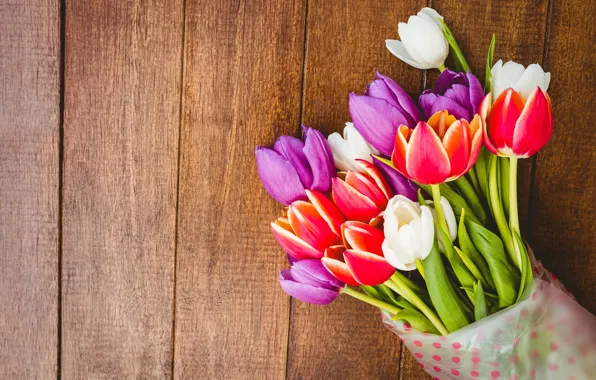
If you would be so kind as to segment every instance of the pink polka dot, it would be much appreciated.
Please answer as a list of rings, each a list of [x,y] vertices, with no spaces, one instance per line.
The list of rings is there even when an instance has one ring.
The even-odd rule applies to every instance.
[[[535,349],[530,352],[530,356],[531,358],[535,358],[539,356],[539,352]]]
[[[516,355],[512,355],[510,359],[510,362],[514,364],[517,364],[518,362],[518,357]]]
[[[476,348],[478,347],[474,348],[473,347],[472,352],[476,354],[480,353],[481,349],[480,351],[480,348]]]
[[[403,337],[400,337],[400,339],[402,343],[406,341],[405,340]]]
[[[551,371],[555,371],[559,368],[558,367],[555,363],[552,363],[548,364],[547,368]]]
[[[571,376],[567,379],[570,380],[575,380],[577,379],[573,376]]]
[[[419,347],[422,346],[422,342],[418,340],[417,340],[413,342],[415,343],[414,344]]]
[[[500,351],[501,347],[498,343],[494,343],[496,344],[493,344],[493,351]]]
[[[441,361],[441,357],[438,355],[433,355],[432,358],[436,361]]]
[[[441,348],[441,344],[438,342],[434,342],[433,345],[433,347],[437,348]]]
[[[441,336],[440,335],[439,340],[444,341],[447,339],[445,338],[447,337]]]
[[[416,358],[423,358],[423,354],[418,352],[414,354]]]
[[[534,302],[536,300],[538,295],[537,294],[536,292],[533,292],[531,296],[531,298]]]
[[[518,377],[516,375],[512,375],[510,378],[510,380],[518,380]]]
[[[513,341],[513,344],[516,345],[518,344],[520,339],[517,337],[515,337]]]
[[[453,348],[456,349],[456,350],[461,348],[461,344],[458,342],[454,342],[452,345]]]
[[[556,328],[556,324],[552,323],[548,323],[550,324],[547,324],[547,329],[551,331],[555,330]]]
[[[420,364],[419,362],[420,368],[424,368],[424,366],[421,362]]]
[[[437,377],[434,377],[433,380],[441,380]]]
[[[491,372],[491,377],[494,378],[498,378],[500,376],[500,372],[495,370]]]
[[[574,356],[573,358],[572,356],[568,358],[568,363],[570,364],[574,364],[575,362]]]
[[[478,372],[474,370],[470,372],[470,376],[473,377],[477,377],[479,376],[479,372]]]
[[[495,361],[496,362],[492,362],[491,365],[492,366],[496,368],[500,367],[499,366],[499,363]]]
[[[458,376],[459,375],[459,371],[455,369],[452,369],[451,372],[454,376]]]
[[[532,331],[530,335],[531,339],[536,339],[538,337],[538,333],[536,331]]]
[[[536,369],[532,368],[529,373],[531,377],[534,377],[536,374]]]
[[[475,355],[472,359],[472,362],[476,364],[478,364],[480,361],[480,357],[476,356]]]
[[[427,333],[423,333],[423,336],[429,336],[429,334]]]
[[[439,367],[435,366],[434,365],[433,370],[436,372],[441,372],[441,369]]]
[[[452,358],[452,362],[457,363],[461,362],[460,361],[460,358],[456,356]]]
[[[520,314],[522,317],[526,317],[529,313],[528,310],[524,309],[522,309],[520,313]]]
[[[556,352],[558,349],[558,348],[557,344],[553,343],[552,343],[550,347],[550,348],[552,352]]]

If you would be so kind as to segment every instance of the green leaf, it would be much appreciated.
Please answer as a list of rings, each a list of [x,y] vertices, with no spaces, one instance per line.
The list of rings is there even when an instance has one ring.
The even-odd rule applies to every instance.
[[[447,25],[443,20],[439,19],[437,20],[442,24],[443,28],[443,33],[449,44],[451,48],[452,53],[454,54],[454,59],[457,67],[459,71],[467,72],[471,70],[465,58],[454,37]]]
[[[474,299],[475,297],[474,306],[475,306],[474,311],[475,320],[478,321],[486,317],[488,314],[487,306],[482,285],[480,281],[475,284],[474,291]]]
[[[453,245],[449,237],[448,233],[444,231],[436,222],[435,225],[435,229],[441,237],[445,247],[445,253],[450,265],[454,272],[457,279],[462,286],[471,288],[476,281],[476,279],[466,267],[460,257],[456,253]],[[473,293],[466,291],[467,296],[473,301]]]
[[[384,301],[388,303],[393,304],[397,306],[401,306],[395,294],[390,288],[383,284],[378,284],[380,285],[375,286],[376,289],[381,296]]]
[[[440,253],[435,239],[431,252],[423,261],[425,272],[429,274],[426,279],[427,287],[434,307],[441,320],[449,332],[453,332],[470,324],[470,321],[467,315],[460,299],[450,281],[442,261]]]
[[[422,194],[422,189],[419,188],[417,193],[418,199],[419,204],[422,206],[428,206],[425,199],[424,198]]]
[[[462,210],[458,228],[458,239],[462,254],[469,258],[480,273],[482,279],[486,285],[494,290],[495,285],[487,263],[483,256],[478,251],[472,242],[465,226],[465,219],[466,214],[464,210]]]
[[[470,183],[465,176],[463,176],[452,182],[454,182],[457,188],[464,199],[469,206],[472,211],[478,218],[481,223],[485,225],[487,216],[483,205],[476,192]]]
[[[492,154],[486,148],[482,147],[479,154],[476,162],[474,166],[480,189],[485,203],[490,205],[489,198],[488,170],[488,166],[487,166],[489,159]]]
[[[469,235],[476,249],[480,252],[487,262],[490,272],[495,284],[495,288],[499,297],[499,307],[503,308],[514,304],[517,298],[520,282],[520,275],[507,258],[503,244],[500,238],[489,230],[482,226],[472,221],[467,221],[465,224]]]
[[[503,194],[502,198],[503,208],[506,215],[509,215],[509,195],[510,165],[509,158],[499,157],[498,159],[499,161],[500,181],[499,185],[501,190],[501,194]]]
[[[396,314],[393,318],[395,320],[400,320],[404,321],[408,323],[414,328],[419,331],[431,334],[440,335],[439,331],[435,327],[423,314],[418,311],[414,309],[408,309],[404,308],[404,309]]]
[[[489,47],[486,64],[485,81],[484,92],[488,94],[491,90],[491,83],[492,75],[491,70],[493,65],[493,61],[494,51],[496,43],[496,37],[493,33]]]
[[[524,243],[523,242],[517,231],[513,230],[512,232],[514,237],[514,244],[520,248],[521,258],[522,256],[521,278],[520,285],[516,301],[517,302],[521,299],[523,295],[525,290],[531,287],[533,280],[533,278],[529,256]]]
[[[446,184],[440,184],[440,190],[441,196],[445,197],[451,205],[454,212],[455,216],[459,218],[461,214],[461,210],[465,209],[467,214],[470,219],[476,222],[481,223],[478,217],[474,214],[472,210],[464,199],[458,193],[453,190]],[[430,185],[418,184],[419,187],[429,194],[431,194],[432,190]]]

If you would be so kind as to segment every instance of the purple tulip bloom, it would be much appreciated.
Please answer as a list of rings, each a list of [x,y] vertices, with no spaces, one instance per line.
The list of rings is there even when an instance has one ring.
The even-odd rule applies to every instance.
[[[303,126],[304,142],[293,136],[282,136],[278,138],[272,149],[257,145],[255,152],[259,176],[267,192],[280,203],[288,205],[297,200],[307,200],[305,189],[315,190],[324,193],[330,190],[332,178],[336,176],[332,152],[328,142],[320,132],[314,129]]]
[[[287,294],[304,302],[323,305],[331,303],[340,293],[340,289],[346,285],[331,275],[323,265],[320,260],[310,259],[306,259],[294,262],[291,268],[283,269],[280,273],[279,281],[282,288]]]
[[[373,164],[377,167],[389,184],[396,195],[402,195],[413,201],[417,201],[418,199],[417,193],[419,187],[411,180],[406,177],[393,167],[374,156],[372,156],[373,160]]]
[[[398,126],[406,125],[413,129],[418,121],[422,120],[422,116],[412,98],[393,80],[377,72],[375,80],[369,84],[364,95],[350,94],[349,104],[350,112],[354,126],[364,139],[384,155],[390,156],[393,150],[395,137]]]
[[[478,79],[471,72],[463,73],[457,73],[451,70],[447,69],[440,74],[435,83],[433,89],[425,90],[419,98],[419,103],[427,118],[429,118],[438,111],[446,110],[452,115],[458,119],[464,119],[470,122],[477,112],[484,97],[483,89]]]

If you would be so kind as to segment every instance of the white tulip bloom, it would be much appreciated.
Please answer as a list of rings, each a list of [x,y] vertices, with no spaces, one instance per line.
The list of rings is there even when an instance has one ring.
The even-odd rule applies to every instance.
[[[332,151],[336,167],[340,170],[345,171],[353,170],[354,171],[361,171],[362,167],[356,162],[356,159],[362,159],[372,163],[371,154],[379,155],[379,152],[368,143],[355,128],[352,122],[347,122],[343,131],[343,137],[337,132],[328,136],[328,141]]]
[[[458,227],[454,212],[449,202],[445,197],[441,197],[441,203],[443,210],[444,216],[446,220],[449,231],[446,231],[449,235],[452,242],[457,238]],[[437,238],[439,250],[444,253],[445,251],[445,245],[442,238],[441,234],[437,234]],[[432,215],[435,220],[437,220],[437,217],[433,201],[427,201],[427,203],[431,208]]]
[[[531,64],[526,68],[522,65],[513,61],[509,61],[504,64],[501,59],[492,67],[491,72],[492,76],[491,80],[492,96],[493,102],[505,90],[510,87],[521,94],[526,100],[534,90],[539,87],[546,93],[551,79],[550,73],[545,73],[541,66],[537,64]]]
[[[386,46],[389,51],[401,60],[410,65],[419,69],[430,69],[443,67],[449,52],[449,44],[443,33],[443,25],[438,21],[444,18],[431,8],[424,8],[415,16],[410,16],[408,23],[399,22],[398,30],[401,41],[397,40],[386,40]]]
[[[384,229],[385,239],[382,245],[382,249],[386,260],[395,268],[408,271],[416,269],[416,260],[426,258],[431,251],[434,240],[434,229],[432,213],[429,207],[422,206],[401,195],[396,195],[389,201],[384,214]]]

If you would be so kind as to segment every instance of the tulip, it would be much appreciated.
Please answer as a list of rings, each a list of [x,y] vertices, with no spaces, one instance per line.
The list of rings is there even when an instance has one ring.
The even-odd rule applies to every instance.
[[[458,120],[446,111],[441,111],[434,114],[427,122],[421,121],[413,131],[403,124],[399,129],[395,139],[395,147],[392,158],[393,165],[403,174],[409,178],[420,183],[434,185],[454,180],[464,175],[475,164],[482,142],[482,131],[483,119],[477,114],[469,124],[464,118]]]
[[[512,88],[521,94],[523,98],[527,99],[535,89],[536,87],[540,87],[544,93],[547,91],[550,81],[550,73],[545,73],[539,64],[531,64],[526,68],[522,65],[513,61],[509,61],[504,64],[500,59],[491,70],[491,86],[493,99],[497,99],[502,92],[509,88]]]
[[[443,27],[440,21],[444,18],[431,8],[424,8],[415,16],[410,16],[407,23],[400,22],[398,26],[398,30],[401,41],[397,40],[386,40],[386,46],[389,51],[399,59],[412,66],[422,70],[444,67],[444,62],[449,53],[449,44],[443,33]]]
[[[281,271],[279,279],[281,287],[287,294],[304,302],[322,305],[331,303],[340,293],[340,289],[344,287],[343,283],[339,281],[325,269],[320,260],[306,259],[294,263],[291,267]]]
[[[484,144],[488,150],[497,155],[507,157],[525,158],[531,156],[537,152],[547,143],[551,136],[554,122],[550,98],[540,87],[536,87],[527,99],[512,88],[508,89],[501,93],[492,106],[489,107],[491,99],[487,96],[481,107],[481,114],[486,120],[486,125],[484,129]]]
[[[382,245],[382,250],[387,261],[394,267],[400,270],[409,271],[416,269],[416,259],[424,260],[431,251],[434,240],[434,229],[432,211],[426,206],[421,206],[416,202],[414,202],[401,195],[397,195],[389,201],[384,214],[384,231],[385,239]]]
[[[393,195],[391,189],[383,176],[377,168],[368,162],[363,160],[357,160],[363,170],[359,172],[355,171],[347,171],[343,180],[337,177],[332,179],[332,196],[335,203],[343,215],[349,220],[354,220],[368,223],[375,218],[385,209],[387,202]]]
[[[321,260],[324,266],[339,280],[351,285],[368,285],[372,286],[381,284],[388,280],[394,272],[394,268],[387,262],[383,256],[382,244],[384,239],[384,236],[382,231],[365,223],[354,221],[347,221],[342,226],[342,233],[344,245],[332,246],[326,249],[325,256]]]
[[[278,138],[272,149],[257,145],[255,152],[259,175],[266,190],[274,199],[283,204],[288,205],[297,200],[307,200],[305,189],[309,189],[321,192],[327,192],[330,188],[331,178],[335,176],[335,171],[331,149],[323,135],[319,131],[309,128],[302,127],[305,139],[303,143],[300,139],[290,136],[282,136]]]
[[[418,200],[418,191],[419,187],[411,180],[406,177],[394,168],[389,161],[380,157],[373,156],[373,163],[388,182],[395,195],[400,194],[413,201]]]
[[[369,144],[354,127],[353,123],[347,122],[343,131],[343,136],[336,132],[328,136],[328,141],[332,151],[335,164],[338,170],[348,171],[350,170],[357,171],[361,169],[360,165],[356,162],[356,158],[372,162],[371,155],[380,153]]]
[[[319,259],[323,256],[326,248],[333,245],[341,244],[341,225],[344,219],[335,205],[322,194],[316,191],[306,190],[310,202],[300,201],[293,202],[288,208],[287,217],[281,217],[271,224],[273,233],[278,242],[287,253],[297,259],[306,259],[310,258]]]
[[[484,96],[483,88],[478,79],[471,72],[463,73],[457,73],[449,69],[447,69],[440,74],[435,83],[433,89],[425,90],[419,98],[419,103],[427,118],[439,111],[446,110],[457,119],[464,119],[470,122],[478,110]]]
[[[364,139],[385,156],[390,156],[393,148],[393,142],[398,126],[403,124],[413,128],[421,118],[420,112],[411,98],[399,85],[389,78],[377,72],[376,79],[368,86],[364,95],[350,94],[349,107],[354,126]]]

